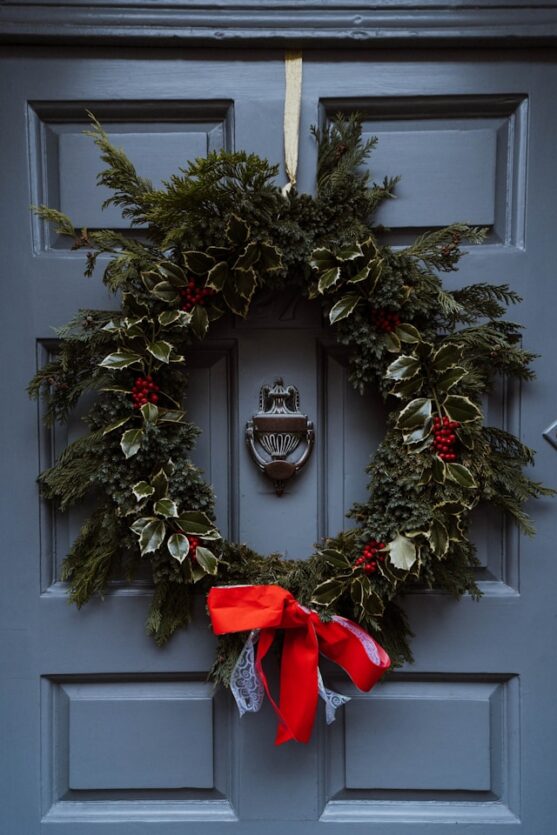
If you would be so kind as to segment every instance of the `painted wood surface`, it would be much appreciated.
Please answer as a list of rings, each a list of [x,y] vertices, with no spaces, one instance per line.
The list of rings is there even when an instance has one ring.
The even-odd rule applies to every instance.
[[[160,651],[143,633],[149,578],[130,586],[116,582],[104,601],[94,601],[78,612],[67,604],[65,586],[58,581],[60,562],[79,525],[80,513],[62,516],[40,503],[34,478],[81,428],[78,413],[67,430],[45,431],[24,391],[27,380],[55,347],[51,328],[68,320],[78,306],[114,305],[98,282],[80,278],[84,259],[29,216],[29,204],[46,201],[71,209],[77,223],[102,224],[93,183],[99,163],[80,135],[89,107],[155,181],[166,175],[180,159],[216,146],[246,148],[278,161],[282,158],[283,52],[17,49],[2,53],[2,158],[5,163],[1,239],[3,304],[0,314],[5,408],[1,409],[2,575],[0,612],[2,671],[0,816],[7,835],[67,834],[148,835],[283,834],[287,826],[296,835],[355,832],[395,835],[446,834],[461,826],[475,834],[553,835],[555,822],[556,722],[554,509],[550,500],[535,505],[539,536],[528,542],[495,515],[478,518],[475,535],[482,563],[478,575],[485,599],[457,603],[436,592],[408,594],[405,604],[414,631],[416,660],[366,696],[354,692],[336,669],[323,667],[330,683],[355,697],[330,729],[320,720],[310,746],[272,747],[274,716],[269,708],[240,722],[227,693],[214,691],[205,681],[215,647],[200,602],[196,625]],[[304,73],[299,182],[304,191],[314,188],[316,153],[308,128],[340,111],[360,110],[368,133],[382,137],[371,167],[377,177],[406,171],[399,197],[382,214],[393,242],[402,244],[430,225],[457,218],[490,225],[488,244],[470,250],[459,274],[446,278],[450,287],[472,280],[506,280],[526,299],[515,315],[526,326],[525,343],[543,356],[535,363],[539,379],[521,392],[504,386],[486,403],[490,421],[519,430],[525,442],[539,450],[535,476],[555,484],[555,450],[541,435],[555,420],[554,236],[557,169],[554,152],[557,70],[549,53],[319,52],[306,56]],[[287,297],[262,299],[248,323],[224,322],[193,359],[189,409],[205,429],[195,455],[216,487],[219,522],[226,533],[260,548],[303,559],[318,536],[338,531],[349,503],[365,495],[365,460],[384,432],[384,414],[375,396],[360,399],[348,386],[344,358],[314,309]],[[242,439],[245,422],[257,408],[259,387],[281,374],[300,389],[302,408],[316,425],[316,450],[311,462],[280,500],[253,466]],[[107,213],[104,219],[122,229],[122,219]]]
[[[150,0],[71,0],[59,2],[48,0],[5,0],[0,7],[0,39],[6,42],[28,42],[105,43],[122,42],[175,44],[180,41],[220,48],[241,45],[274,44],[320,46],[324,44],[358,49],[376,45],[409,44],[426,47],[439,44],[481,46],[496,44],[513,48],[518,44],[551,45],[557,40],[557,9],[553,1],[531,3],[526,0],[393,0],[304,0],[222,0],[218,4],[197,2],[193,0],[165,0],[155,3]]]

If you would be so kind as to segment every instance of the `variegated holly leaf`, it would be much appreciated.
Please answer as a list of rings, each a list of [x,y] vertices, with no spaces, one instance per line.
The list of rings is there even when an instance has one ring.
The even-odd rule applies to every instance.
[[[169,362],[171,353],[174,347],[167,341],[163,340],[159,340],[147,343],[147,349],[152,356],[159,361],[166,364]]]
[[[141,405],[140,411],[146,423],[157,423],[159,416],[159,408],[154,404],[149,402]]]
[[[362,298],[354,292],[343,297],[334,304],[329,314],[330,323],[332,324],[348,317],[354,310]]]
[[[421,369],[421,363],[419,359],[412,355],[401,355],[388,366],[386,373],[387,377],[396,381],[403,381],[415,377]]]
[[[432,406],[432,401],[427,398],[416,398],[409,403],[400,413],[397,422],[397,427],[404,432],[411,432],[416,429],[423,428],[427,421],[431,418]]]
[[[343,593],[344,585],[342,581],[336,578],[332,578],[318,585],[314,591],[312,598],[312,602],[317,605],[324,606],[329,606]]]
[[[143,360],[142,356],[136,352],[126,349],[118,349],[117,351],[108,355],[101,361],[100,366],[112,369],[122,369],[134,364],[141,364]]]
[[[446,463],[447,477],[452,481],[467,489],[472,489],[477,487],[477,483],[474,478],[470,470],[465,466],[461,464],[453,462]]]
[[[129,458],[133,456],[139,451],[144,434],[143,429],[130,429],[123,433],[120,444],[122,450],[126,458]]]
[[[400,534],[397,535],[386,547],[389,555],[390,562],[397,568],[407,571],[413,566],[417,558],[417,550],[416,546],[412,540]]]
[[[467,397],[456,395],[448,395],[443,402],[443,407],[450,419],[462,423],[467,423],[482,418],[482,414],[480,408],[472,401]]]
[[[168,538],[167,545],[169,552],[174,559],[181,563],[185,560],[190,550],[190,544],[186,535],[182,533],[174,533]]]
[[[218,570],[218,561],[214,554],[208,549],[202,546],[197,546],[195,553],[195,556],[198,564],[207,574],[216,575]]]
[[[148,522],[142,530],[140,535],[139,542],[140,551],[142,555],[154,552],[161,546],[164,540],[166,532],[165,522],[158,520]]]
[[[132,491],[138,501],[148,498],[154,494],[155,488],[146,481],[143,480],[138,482],[133,486]]]
[[[176,502],[167,497],[165,497],[156,501],[153,506],[153,509],[156,514],[163,516],[166,518],[177,517],[178,513]]]

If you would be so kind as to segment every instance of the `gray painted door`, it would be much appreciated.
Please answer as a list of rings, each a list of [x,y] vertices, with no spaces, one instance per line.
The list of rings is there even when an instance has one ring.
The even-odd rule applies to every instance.
[[[78,513],[63,517],[40,505],[34,478],[67,443],[67,431],[45,432],[24,391],[27,380],[55,347],[51,327],[65,322],[78,306],[111,305],[99,281],[81,279],[82,258],[29,216],[29,203],[48,202],[70,213],[78,226],[123,225],[114,211],[101,218],[93,177],[99,166],[91,142],[80,135],[90,107],[146,175],[158,181],[187,159],[215,147],[244,147],[278,161],[282,154],[283,54],[46,49],[4,51],[1,76],[3,192],[2,252],[2,491],[2,767],[0,815],[6,835],[93,835],[237,832],[241,835],[367,832],[394,835],[445,834],[460,824],[470,832],[550,835],[555,831],[557,754],[554,701],[556,687],[554,517],[550,503],[536,506],[539,534],[531,543],[494,515],[479,520],[475,534],[483,565],[478,574],[485,596],[480,604],[432,593],[407,596],[417,662],[389,678],[369,695],[357,694],[330,730],[319,720],[311,745],[273,747],[274,716],[269,708],[240,722],[226,693],[214,692],[206,680],[214,645],[200,606],[199,624],[160,651],[142,633],[149,587],[115,585],[106,598],[75,612],[57,578],[60,562],[79,523]],[[299,186],[312,189],[316,158],[308,127],[340,110],[362,112],[367,133],[381,137],[373,162],[375,176],[402,173],[399,197],[382,214],[393,241],[403,243],[424,228],[458,220],[490,226],[488,245],[472,250],[452,282],[506,280],[526,298],[517,315],[526,326],[528,347],[544,355],[536,364],[539,378],[522,393],[505,385],[487,404],[489,420],[511,427],[539,451],[537,476],[553,483],[556,451],[541,435],[557,417],[552,356],[555,352],[554,236],[557,163],[555,152],[557,70],[548,53],[308,53],[305,58]],[[383,433],[382,409],[373,397],[360,399],[347,386],[344,361],[314,311],[285,298],[261,300],[249,322],[224,325],[196,355],[190,394],[190,413],[205,427],[196,455],[216,488],[221,529],[259,549],[303,557],[319,536],[342,529],[344,510],[365,492],[364,458]],[[302,405],[316,424],[316,453],[304,473],[279,500],[254,469],[243,443],[244,424],[256,408],[259,387],[279,375],[300,388]],[[331,669],[330,682],[350,694],[350,685]],[[81,431],[77,414],[68,436]]]

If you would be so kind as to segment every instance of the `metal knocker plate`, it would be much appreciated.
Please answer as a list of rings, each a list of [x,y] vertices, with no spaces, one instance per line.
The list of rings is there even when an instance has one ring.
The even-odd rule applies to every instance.
[[[305,415],[300,412],[300,396],[297,388],[293,385],[285,386],[282,378],[278,378],[272,386],[263,385],[260,391],[259,411],[246,423],[246,440],[251,456],[260,470],[273,481],[277,496],[282,496],[286,482],[302,469],[309,459],[314,446],[314,430],[312,421]]]

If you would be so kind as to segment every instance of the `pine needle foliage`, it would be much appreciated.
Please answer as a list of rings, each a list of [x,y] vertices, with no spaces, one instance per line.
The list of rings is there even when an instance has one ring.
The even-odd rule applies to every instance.
[[[95,394],[86,418],[87,434],[72,443],[40,478],[43,494],[64,509],[87,498],[96,504],[65,560],[62,575],[77,606],[107,591],[115,577],[134,577],[148,566],[154,590],[146,627],[160,645],[191,620],[194,595],[216,583],[280,584],[326,619],[337,613],[358,621],[386,647],[395,665],[411,659],[409,628],[400,597],[417,585],[477,597],[475,549],[468,536],[470,514],[483,503],[509,514],[526,534],[534,533],[523,504],[552,492],[528,476],[534,453],[501,428],[484,426],[481,404],[498,377],[521,384],[532,378],[532,354],[522,347],[521,327],[503,317],[521,299],[509,286],[478,283],[447,291],[440,275],[457,269],[466,244],[481,245],[486,231],[457,224],[425,234],[406,247],[393,249],[373,222],[377,207],[395,196],[397,178],[373,183],[366,165],[377,139],[362,139],[361,119],[342,116],[313,133],[318,147],[317,194],[284,193],[277,185],[278,167],[251,153],[221,151],[190,162],[158,189],[142,177],[93,116],[90,134],[105,165],[98,182],[113,192],[105,204],[118,206],[133,225],[142,224],[141,238],[106,230],[77,229],[63,213],[41,205],[35,212],[87,253],[85,275],[94,276],[99,254],[110,255],[102,280],[121,300],[117,311],[82,310],[58,333],[59,351],[31,380],[30,395],[44,397],[46,422],[69,420],[83,395]],[[256,295],[289,286],[320,303],[340,343],[349,348],[351,381],[360,392],[377,386],[388,404],[386,435],[369,464],[369,496],[349,511],[355,526],[320,544],[305,562],[257,554],[244,545],[222,541],[215,527],[213,494],[188,456],[198,432],[182,408],[187,382],[183,359],[192,344],[205,338],[215,320],[224,315],[246,316]],[[242,646],[242,635],[221,638],[212,674],[226,684]],[[454,427],[453,458],[436,445],[436,425],[445,418]],[[373,567],[360,556],[372,540],[379,544]],[[192,284],[205,294],[183,305]]]

